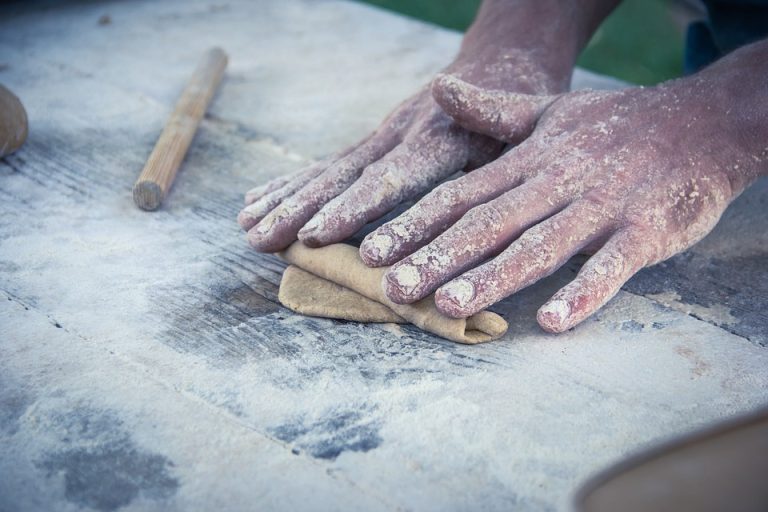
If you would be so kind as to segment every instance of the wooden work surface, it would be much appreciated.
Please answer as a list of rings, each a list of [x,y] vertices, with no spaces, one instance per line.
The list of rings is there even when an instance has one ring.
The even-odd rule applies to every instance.
[[[505,339],[483,346],[459,346],[406,327],[347,323],[295,316],[275,302],[283,263],[251,251],[234,221],[246,188],[295,169],[365,135],[392,108],[448,62],[458,47],[460,35],[357,4],[337,1],[171,1],[18,3],[0,7],[0,81],[20,96],[30,115],[30,138],[22,150],[0,161],[0,510],[547,510],[567,508],[572,491],[589,475],[621,457],[667,437],[768,401],[767,303],[768,187],[764,180],[737,200],[713,234],[692,250],[636,277],[595,318],[560,336],[545,335],[535,324],[534,311],[558,286],[573,276],[577,262],[496,307],[511,323]],[[201,52],[215,44],[228,50],[231,65],[163,209],[149,214],[134,207],[130,189]],[[615,82],[579,72],[574,86],[615,86]]]

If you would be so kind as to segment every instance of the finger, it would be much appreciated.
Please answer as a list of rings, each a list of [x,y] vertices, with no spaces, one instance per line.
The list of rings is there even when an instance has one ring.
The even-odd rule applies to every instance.
[[[238,222],[246,232],[254,226],[287,197],[292,195],[327,168],[333,163],[346,156],[365,144],[371,139],[372,135],[349,147],[344,150],[302,169],[291,175],[274,179],[264,185],[252,189],[246,193],[245,200],[246,206],[238,216]]]
[[[497,257],[469,271],[438,289],[435,295],[435,302],[438,309],[446,315],[457,318],[467,317],[549,275],[559,268],[587,244],[604,234],[610,228],[612,221],[586,200],[574,204],[559,213],[529,229]]]
[[[498,160],[459,178],[440,185],[401,215],[370,233],[363,241],[360,247],[360,255],[366,265],[374,267],[392,265],[427,244],[457,221],[473,207],[489,201],[521,184],[526,174],[533,168],[532,159],[533,155],[527,151],[525,144],[515,149],[508,157]]]
[[[538,310],[537,319],[542,328],[549,332],[558,333],[571,328],[592,314],[617,294],[623,284],[637,272],[648,264],[649,260],[642,249],[647,243],[647,237],[623,231],[613,236],[597,253],[586,262],[574,280],[560,290]]]
[[[302,187],[291,196],[285,199],[256,225],[248,231],[248,242],[259,252],[275,252],[283,249],[296,240],[299,229],[329,201],[345,190],[357,179],[364,168],[382,157],[394,147],[397,141],[393,133],[372,138],[348,155],[340,159]]]
[[[438,181],[465,167],[469,153],[467,132],[451,121],[447,116],[443,116],[445,123],[441,126],[433,126],[428,135],[414,136],[402,143],[381,159],[366,168],[359,180],[325,206],[299,231],[299,239],[309,246],[316,247],[340,241],[350,237],[366,224],[379,218],[397,205],[422,193],[430,188]]]
[[[388,297],[395,303],[410,303],[424,298],[445,282],[490,256],[499,252],[530,226],[562,209],[566,201],[565,187],[558,187],[550,190],[551,185],[549,180],[537,178],[526,183],[487,203],[472,208],[455,224],[431,243],[391,267],[384,276],[383,286]]]
[[[497,159],[509,145],[502,141],[477,133],[469,132],[470,145],[470,151],[467,163],[463,171],[468,172],[477,169]]]
[[[518,143],[526,138],[533,130],[537,121],[546,108],[557,99],[558,95],[545,96],[531,95],[490,90],[479,88],[451,75],[439,74],[432,83],[432,94],[439,105],[462,126],[471,131],[484,134],[511,143]]]
[[[252,188],[245,195],[245,205],[247,206],[251,204],[265,196],[282,188],[286,185],[301,179],[309,175],[316,176],[319,172],[328,167],[334,162],[349,154],[367,142],[375,133],[356,143],[343,150],[287,176],[275,178],[263,185]],[[307,183],[308,179],[303,179],[303,183]]]
[[[293,178],[292,174],[291,176],[283,176],[273,179],[262,185],[252,188],[246,192],[244,199],[245,207],[251,204],[267,194],[281,188],[289,182]]]
[[[296,175],[289,177],[287,182],[283,186],[265,194],[257,200],[242,209],[238,216],[238,222],[245,231],[249,230],[265,217],[270,212],[278,206],[283,200],[292,195],[324,171],[328,164],[326,161],[313,165],[303,171],[299,171]]]

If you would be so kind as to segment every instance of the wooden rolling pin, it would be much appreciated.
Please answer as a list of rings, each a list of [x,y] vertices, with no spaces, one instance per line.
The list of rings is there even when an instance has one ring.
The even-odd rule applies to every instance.
[[[220,48],[209,49],[184,90],[133,188],[133,200],[139,208],[146,210],[155,210],[159,206],[171,187],[180,166],[195,134],[198,126],[221,80],[227,64],[227,56]]]

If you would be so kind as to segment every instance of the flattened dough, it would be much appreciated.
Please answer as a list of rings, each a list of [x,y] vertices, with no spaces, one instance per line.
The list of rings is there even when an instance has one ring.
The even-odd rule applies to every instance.
[[[427,331],[459,343],[474,344],[498,339],[507,331],[508,323],[497,314],[483,311],[465,319],[454,319],[441,314],[434,305],[434,297],[430,296],[411,305],[399,305],[388,300],[381,287],[381,280],[387,268],[368,268],[360,259],[357,248],[344,244],[336,244],[312,250],[297,242],[279,254],[286,261],[319,279],[306,278],[303,274],[298,274],[293,270],[287,270],[280,285],[279,299],[283,305],[296,312],[318,316],[363,321],[380,321],[373,318],[383,318],[381,309],[368,309],[370,302],[381,304],[394,315]]]
[[[408,323],[404,319],[382,304],[367,298],[349,289],[305,271],[291,264],[286,268],[281,280],[278,297],[279,301],[285,306],[293,311],[310,316],[348,320],[360,322],[387,323]]]

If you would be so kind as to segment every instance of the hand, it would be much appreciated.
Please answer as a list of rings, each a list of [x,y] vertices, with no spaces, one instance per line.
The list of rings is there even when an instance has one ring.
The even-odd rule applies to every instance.
[[[562,97],[546,111],[534,133],[525,142],[488,165],[432,191],[406,213],[370,234],[361,245],[361,255],[368,265],[387,265],[417,248],[421,248],[392,267],[385,276],[383,285],[389,298],[398,303],[414,302],[434,292],[438,309],[452,317],[466,317],[554,272],[577,252],[598,249],[572,282],[559,291],[538,312],[538,321],[545,330],[559,333],[579,323],[610,299],[631,276],[645,266],[659,262],[692,245],[711,230],[729,203],[768,167],[767,131],[768,97],[761,79],[768,68],[768,42],[734,53],[698,75],[650,88],[637,88],[614,92],[576,92]],[[482,90],[451,77],[440,77],[434,84],[434,95],[442,107],[463,125],[498,138],[507,138],[515,121],[505,114],[510,94]],[[445,226],[452,226],[425,247],[421,233],[440,231]]]
[[[325,161],[307,168],[289,178],[280,178],[246,194],[246,205],[238,218],[252,246],[260,251],[271,252],[283,249],[298,238],[311,247],[340,241],[352,235],[368,222],[375,220],[402,202],[422,194],[439,181],[460,170],[470,170],[490,161],[500,154],[504,144],[493,138],[468,131],[457,124],[437,105],[427,87],[393,111],[375,133],[357,145]],[[458,57],[446,71],[479,86],[514,93],[506,99],[504,114],[510,119],[506,142],[518,143],[532,131],[541,112],[560,94],[567,90],[575,58],[600,20],[608,13],[617,0],[586,0],[577,6],[569,0],[485,0],[474,24],[465,37]]]
[[[468,132],[459,126],[437,106],[426,88],[394,111],[374,134],[355,146],[329,159],[302,170],[290,178],[280,178],[247,193],[245,206],[237,220],[248,233],[248,240],[257,251],[272,252],[283,249],[299,237],[307,245],[318,246],[340,241],[354,234],[360,227],[384,214],[401,202],[427,190],[436,182],[459,170],[474,168],[489,161],[500,153],[503,144],[488,137]]]

